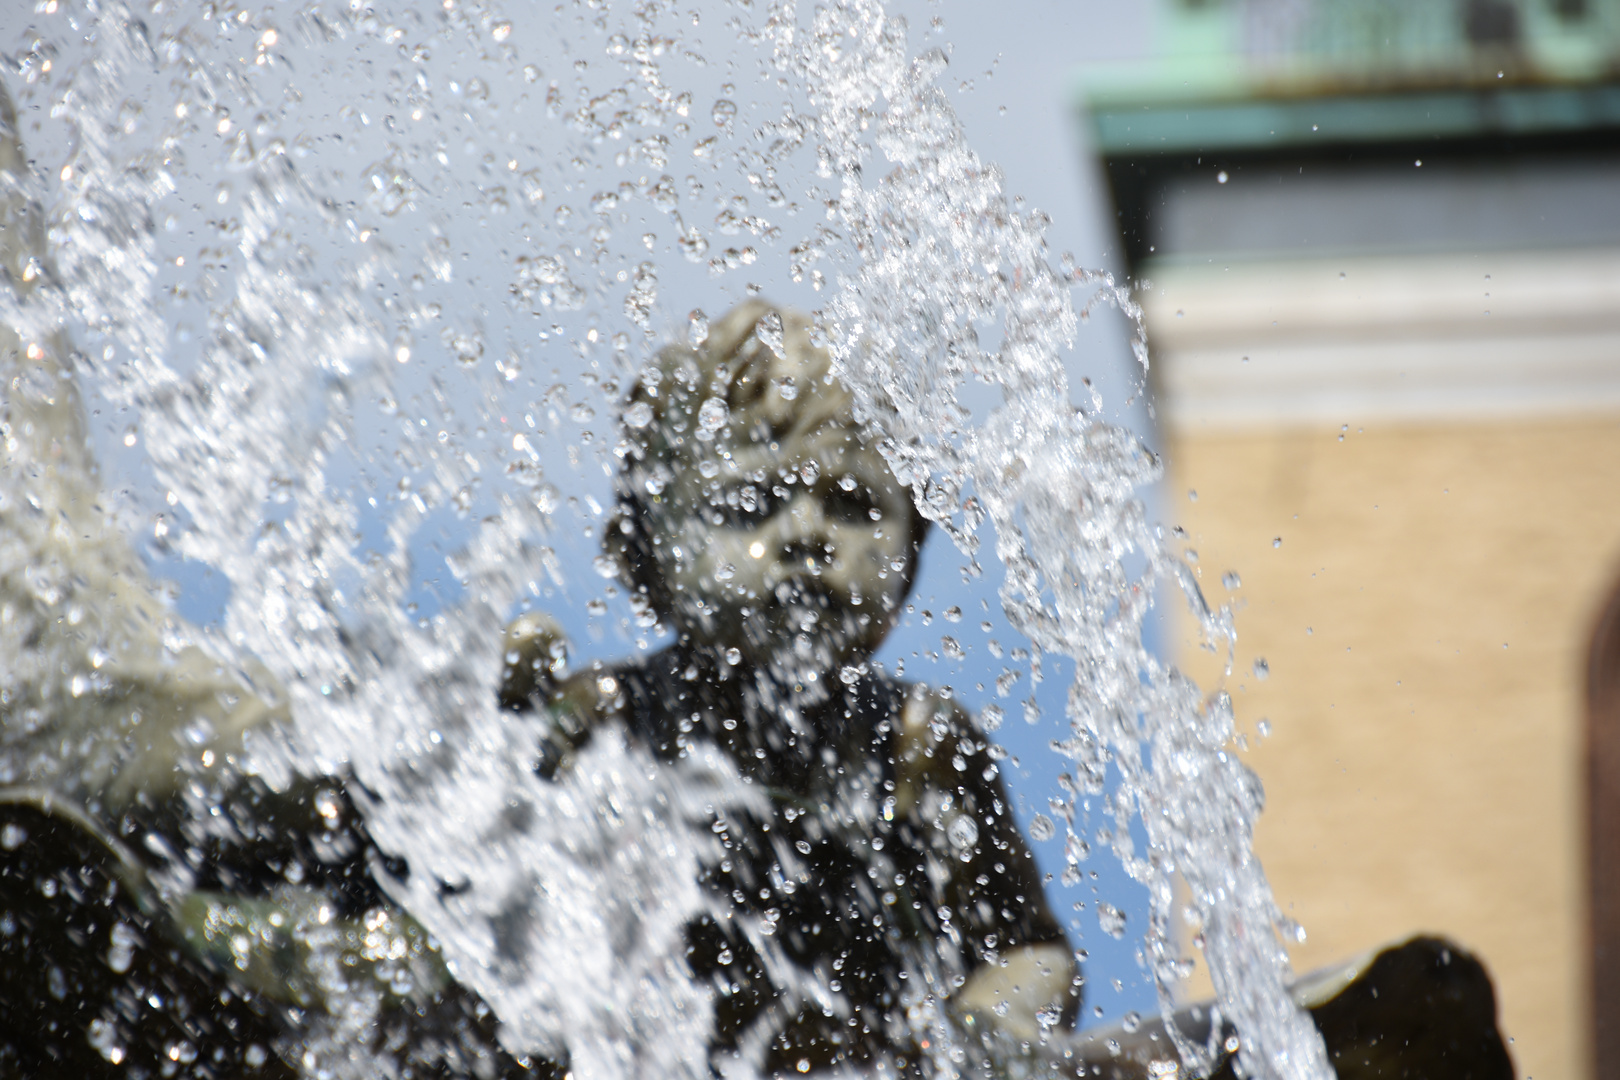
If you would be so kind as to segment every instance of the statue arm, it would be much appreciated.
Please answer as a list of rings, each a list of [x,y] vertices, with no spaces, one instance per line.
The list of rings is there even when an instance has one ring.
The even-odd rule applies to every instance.
[[[615,689],[603,689],[601,677],[591,671],[567,675],[568,644],[559,624],[547,614],[530,611],[512,622],[504,632],[503,672],[499,695],[501,706],[511,711],[536,713],[542,721],[535,771],[548,780],[571,763],[576,753],[588,742],[593,731],[611,710]]]
[[[1043,1024],[1072,1022],[1080,1003],[1078,970],[1070,944],[1047,901],[1034,858],[1019,830],[985,734],[957,702],[925,687],[915,687],[907,698],[895,757],[896,813],[912,815],[927,832],[952,873],[942,897],[970,965],[967,980],[954,997],[959,1010],[976,1025],[989,1025],[1019,1039],[1034,1039]]]

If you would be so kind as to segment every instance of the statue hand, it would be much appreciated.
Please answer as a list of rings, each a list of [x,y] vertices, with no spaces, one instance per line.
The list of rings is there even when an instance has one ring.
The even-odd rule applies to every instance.
[[[580,745],[588,738],[591,717],[595,715],[598,695],[588,690],[596,684],[593,679],[567,678],[567,642],[558,623],[546,614],[531,611],[511,623],[504,632],[504,664],[499,696],[502,707],[516,711],[530,711],[544,722],[538,741],[538,754],[533,766],[535,773],[549,780],[568,767]]]
[[[501,706],[510,709],[521,709],[536,704],[536,697],[543,704],[554,693],[567,665],[567,643],[560,627],[551,617],[539,612],[530,612],[513,621],[504,631],[504,662],[500,693]]]
[[[1067,943],[1053,942],[1018,946],[975,969],[953,1000],[959,1012],[975,1017],[977,1027],[997,1029],[1019,1040],[1034,1041],[1045,1031],[1071,1028],[1080,1002],[1076,965]]]

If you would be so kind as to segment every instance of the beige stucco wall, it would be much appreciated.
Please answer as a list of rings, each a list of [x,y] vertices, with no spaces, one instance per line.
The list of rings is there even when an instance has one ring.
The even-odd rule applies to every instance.
[[[1301,971],[1422,930],[1445,932],[1480,954],[1496,977],[1502,1021],[1521,1076],[1574,1080],[1588,1076],[1584,998],[1581,704],[1583,658],[1597,607],[1620,571],[1620,417],[1381,427],[1250,433],[1172,432],[1167,442],[1172,498],[1166,516],[1187,529],[1203,587],[1212,601],[1228,596],[1221,575],[1239,571],[1238,664],[1228,683],[1269,798],[1256,843],[1280,902],[1310,933],[1294,957]],[[1208,657],[1183,640],[1179,655],[1207,690],[1219,681]],[[1272,721],[1270,738],[1253,742],[1261,718]],[[1269,679],[1252,674],[1257,655],[1269,661]]]

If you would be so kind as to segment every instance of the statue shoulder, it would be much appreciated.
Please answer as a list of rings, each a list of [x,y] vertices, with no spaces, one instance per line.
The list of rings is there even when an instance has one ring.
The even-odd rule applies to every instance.
[[[949,691],[921,683],[901,684],[902,703],[900,732],[903,738],[910,739],[931,737],[938,739],[953,731],[973,729],[977,726],[971,712],[951,695]]]

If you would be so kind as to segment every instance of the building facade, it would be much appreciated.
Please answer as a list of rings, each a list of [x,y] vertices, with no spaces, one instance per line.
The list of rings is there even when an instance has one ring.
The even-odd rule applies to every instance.
[[[1593,633],[1620,571],[1620,42],[1620,5],[1604,0],[1390,4],[1368,0],[1171,0],[1160,8],[1161,50],[1148,62],[1084,75],[1080,109],[1111,185],[1126,262],[1147,316],[1156,410],[1169,467],[1168,524],[1178,525],[1206,595],[1238,606],[1238,650],[1231,674],[1185,632],[1177,658],[1207,688],[1229,689],[1269,801],[1256,840],[1280,902],[1310,933],[1294,956],[1302,971],[1420,931],[1443,932],[1479,954],[1492,972],[1520,1075],[1538,1077],[1620,1076],[1619,995],[1603,986],[1601,904],[1592,903],[1594,853],[1614,844],[1588,825],[1605,770],[1589,764],[1587,691]]]

